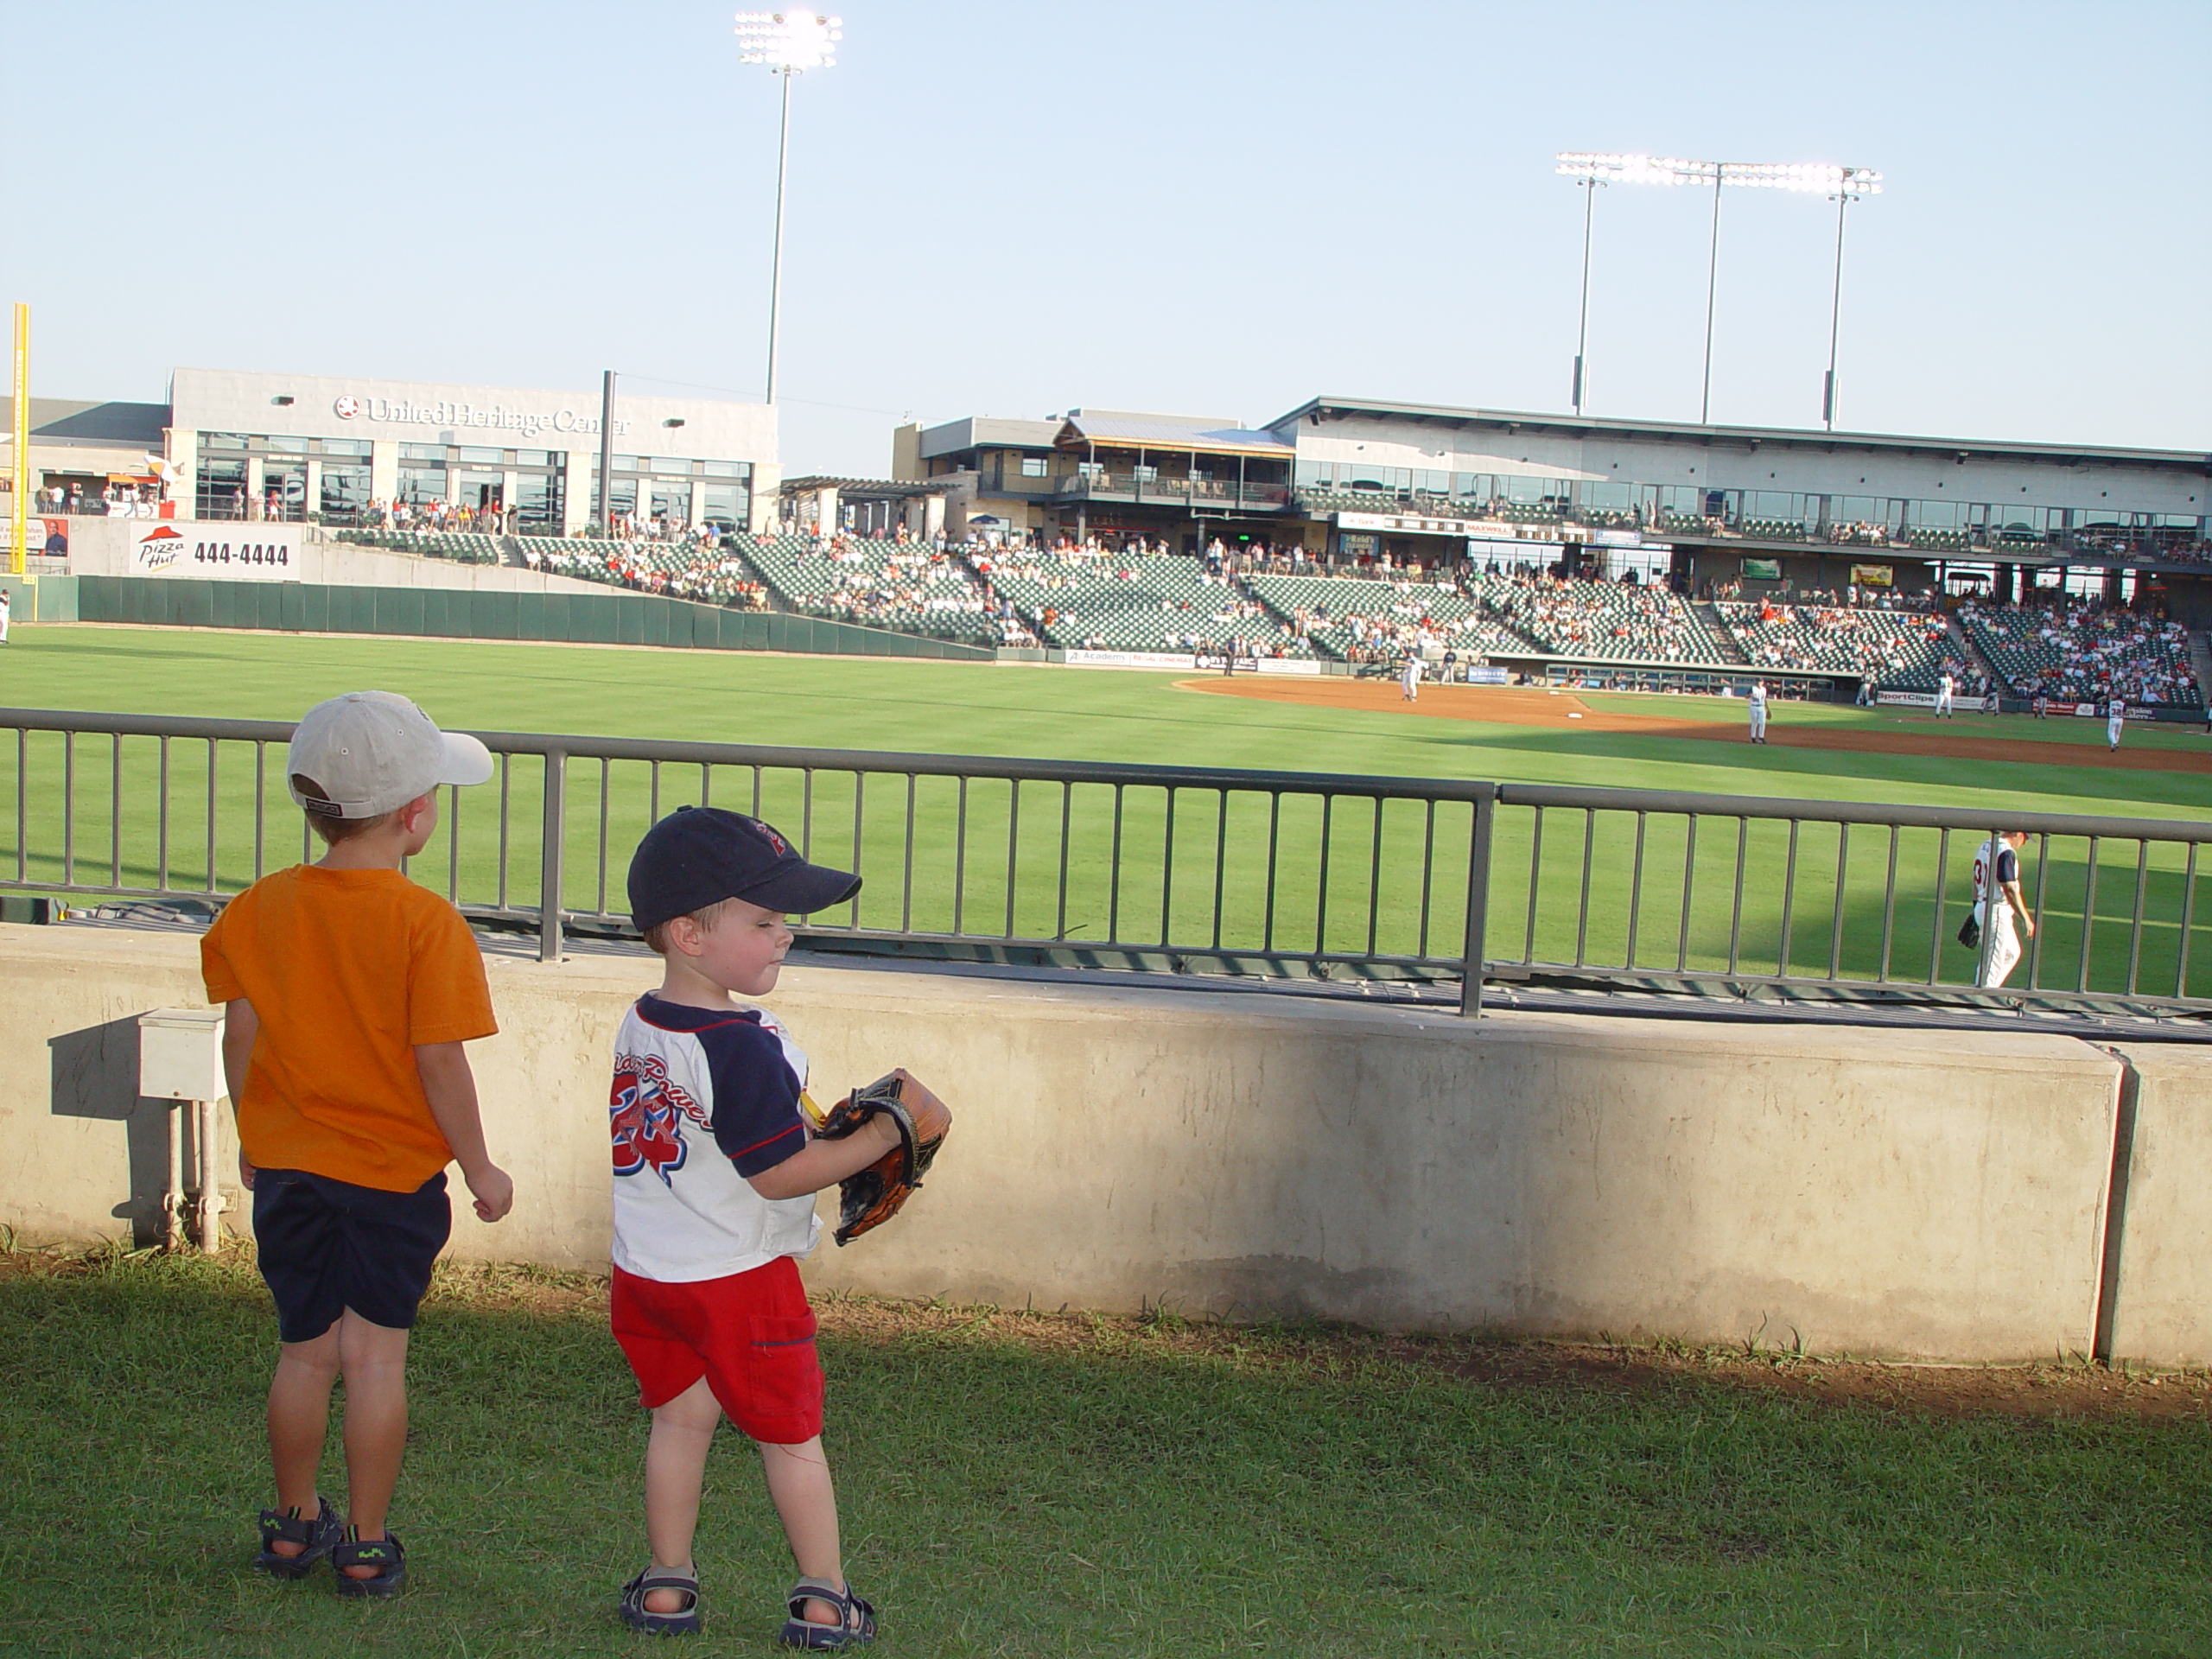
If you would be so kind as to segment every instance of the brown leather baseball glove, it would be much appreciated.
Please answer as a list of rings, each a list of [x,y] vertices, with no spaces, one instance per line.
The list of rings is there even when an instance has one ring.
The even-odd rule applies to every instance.
[[[950,1109],[902,1067],[846,1096],[830,1109],[817,1134],[822,1139],[847,1137],[879,1113],[891,1116],[899,1129],[901,1144],[873,1164],[846,1178],[841,1184],[840,1224],[833,1235],[840,1247],[891,1218],[920,1185],[952,1123]]]

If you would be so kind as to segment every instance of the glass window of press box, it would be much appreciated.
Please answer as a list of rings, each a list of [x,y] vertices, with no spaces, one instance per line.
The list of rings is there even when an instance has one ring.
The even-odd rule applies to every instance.
[[[2124,548],[2153,551],[2201,547],[2207,543],[2208,519],[2202,515],[2050,506],[2032,501],[2032,486],[2017,486],[2012,499],[1974,499],[1971,491],[1921,498],[1648,484],[1625,480],[1572,480],[1531,474],[1499,474],[1384,467],[1364,462],[1300,461],[1295,468],[1299,487],[1310,511],[1355,510],[1440,512],[1503,518],[1557,518],[1603,527],[1643,527],[1691,535],[1718,529],[1755,539],[1913,545],[1940,550],[1967,546],[2096,551]]]
[[[752,466],[749,462],[617,454],[613,455],[607,502],[614,516],[637,525],[680,526],[695,523],[728,531],[743,528],[749,518]],[[595,457],[590,464],[590,483],[594,514],[597,507],[598,467]]]

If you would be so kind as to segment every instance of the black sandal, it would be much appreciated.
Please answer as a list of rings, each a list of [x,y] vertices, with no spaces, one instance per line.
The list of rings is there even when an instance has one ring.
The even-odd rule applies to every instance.
[[[276,1577],[296,1580],[306,1577],[344,1536],[344,1525],[326,1498],[319,1500],[318,1515],[311,1521],[293,1511],[262,1510],[258,1518],[262,1545],[254,1564],[257,1569]],[[277,1554],[272,1546],[279,1541],[304,1546],[298,1554]]]
[[[658,1635],[694,1634],[703,1629],[696,1576],[652,1567],[635,1577],[624,1586],[620,1611],[624,1622],[635,1630]],[[644,1605],[646,1594],[656,1590],[673,1590],[689,1598],[682,1611],[671,1613],[651,1611]]]
[[[329,1557],[337,1574],[336,1586],[339,1595],[356,1598],[385,1599],[398,1595],[407,1579],[404,1548],[397,1536],[388,1532],[381,1540],[360,1541],[357,1529],[349,1529],[346,1537],[333,1547]],[[353,1577],[346,1568],[365,1566],[379,1568],[374,1576],[365,1579]]]
[[[789,1618],[779,1637],[783,1645],[812,1650],[837,1649],[869,1642],[877,1631],[873,1605],[849,1589],[839,1590],[819,1580],[800,1579],[788,1598]],[[830,1624],[816,1624],[804,1618],[805,1604],[810,1600],[822,1601],[837,1610],[838,1622]]]

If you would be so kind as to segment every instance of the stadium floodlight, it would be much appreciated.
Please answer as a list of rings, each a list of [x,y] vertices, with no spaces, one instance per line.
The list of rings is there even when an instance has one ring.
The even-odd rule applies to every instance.
[[[1721,193],[1728,186],[1826,194],[1842,202],[1880,193],[1882,175],[1871,169],[1825,163],[1778,163],[1710,161],[1632,154],[1561,152],[1555,156],[1556,172],[1580,181],[1592,190],[1605,184],[1710,185],[1713,192],[1700,424],[1709,423],[1711,366],[1717,292],[1717,264]],[[1589,224],[1586,210],[1584,288],[1584,334],[1586,338]],[[1828,408],[1832,415],[1835,318],[1832,315],[1832,342]],[[1840,206],[1836,310],[1840,311],[1841,223]],[[1578,414],[1582,380],[1582,354],[1578,350],[1576,376]]]
[[[741,62],[767,67],[783,80],[765,401],[772,406],[775,402],[783,241],[791,86],[791,78],[809,69],[825,69],[835,66],[835,49],[843,33],[840,16],[795,12],[743,12],[736,14],[736,34],[741,43]]]

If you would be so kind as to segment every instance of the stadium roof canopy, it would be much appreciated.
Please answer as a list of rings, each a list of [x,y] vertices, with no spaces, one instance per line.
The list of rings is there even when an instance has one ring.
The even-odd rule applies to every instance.
[[[168,404],[51,398],[34,396],[29,401],[29,423],[33,440],[56,445],[83,444],[162,450],[172,414]],[[12,425],[13,397],[0,394],[0,430]]]
[[[951,478],[914,481],[876,480],[842,476],[810,474],[781,480],[777,487],[781,493],[795,494],[833,488],[843,495],[877,497],[899,499],[948,493],[958,486]]]
[[[1065,420],[1058,440],[1062,448],[1102,443],[1119,448],[1136,446],[1203,453],[1244,454],[1281,460],[1288,458],[1294,448],[1272,432],[1231,426],[1200,427],[1153,416],[1096,414],[1077,410]]]
[[[2212,475],[2212,457],[2203,453],[2084,445],[2052,445],[1914,435],[1630,420],[1431,405],[1413,403],[1323,396],[1311,399],[1270,423],[1271,433],[1279,435],[1297,425],[1320,426],[1336,418],[1360,418],[1482,431],[1540,433],[1554,437],[1627,441],[1700,442],[1713,447],[1795,449],[1822,454],[1851,451],[1897,455],[1934,455],[1949,460],[1986,459],[2069,466],[2095,464],[2178,471],[2195,476]]]

